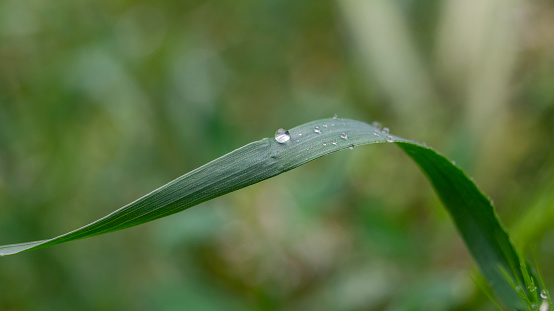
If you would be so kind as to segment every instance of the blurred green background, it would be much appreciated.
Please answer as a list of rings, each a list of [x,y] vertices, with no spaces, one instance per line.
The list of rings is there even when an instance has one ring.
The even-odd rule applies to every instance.
[[[554,2],[547,0],[460,0],[214,1],[0,0],[0,245],[49,238],[84,225],[224,153],[288,127],[337,114],[367,122],[380,121],[396,135],[427,143],[459,164],[494,201],[499,214],[520,249],[535,251],[549,289],[554,289]],[[283,175],[214,200],[168,218],[120,232],[0,259],[0,310],[496,310],[474,283],[477,272],[456,230],[423,175],[405,154],[392,145],[363,147],[330,155]]]

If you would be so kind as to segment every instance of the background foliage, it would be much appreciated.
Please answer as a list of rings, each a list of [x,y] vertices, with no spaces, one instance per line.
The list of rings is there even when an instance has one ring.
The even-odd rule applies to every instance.
[[[369,122],[378,119],[398,135],[424,142],[458,162],[492,198],[500,215],[519,247],[536,249],[547,287],[554,287],[554,193],[554,145],[554,5],[548,0],[354,1],[90,1],[0,0],[0,245],[55,236],[96,219],[176,177],[250,141],[269,136],[279,127],[288,127],[335,114]],[[475,269],[453,226],[422,174],[397,147],[363,147],[329,156],[291,172],[167,218],[126,231],[0,259],[0,310],[182,310],[276,310],[494,310],[470,278]]]

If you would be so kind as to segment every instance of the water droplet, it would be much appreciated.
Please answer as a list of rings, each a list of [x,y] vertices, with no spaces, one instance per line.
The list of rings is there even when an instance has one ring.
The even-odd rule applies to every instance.
[[[546,299],[548,298],[548,294],[546,290],[542,290],[540,294],[540,296],[542,299]]]
[[[335,141],[331,143],[336,146],[337,144],[337,142]]]
[[[327,142],[326,144],[324,141],[323,146],[327,146]]]
[[[321,125],[324,127],[327,127],[327,124],[325,123]]]
[[[282,144],[288,142],[290,139],[290,135],[288,131],[282,128],[279,128],[275,133],[275,139],[277,142]]]
[[[380,137],[380,134],[377,132],[373,132],[373,135],[379,137]]]
[[[345,139],[345,141],[348,137],[349,136],[345,133],[341,133],[340,138]]]
[[[299,139],[295,141],[297,142],[297,143],[301,141]]]
[[[382,130],[383,133],[388,134],[389,132],[389,128],[388,127],[384,127]]]
[[[320,127],[319,126],[315,126],[314,128],[314,132],[318,134],[322,133],[321,132]]]
[[[354,145],[350,145],[349,148],[351,150],[353,150],[355,146]]]
[[[456,165],[456,163],[453,159],[452,164],[455,165]]]
[[[376,121],[373,121],[371,125],[376,128],[379,129],[381,129],[382,125],[380,122]]]
[[[333,120],[334,118],[335,120],[339,118],[338,114],[334,114],[333,116]]]
[[[299,133],[298,136],[302,136],[302,133]]]
[[[390,135],[387,135],[386,137],[386,141],[389,142],[394,142],[394,138]]]
[[[536,286],[530,285],[529,284],[528,289],[530,292],[535,292],[536,288],[537,290]],[[491,202],[492,204],[492,199]],[[490,197],[489,198],[490,200]]]
[[[533,310],[538,310],[538,306],[539,307],[537,303],[533,303],[531,307],[532,307]]]

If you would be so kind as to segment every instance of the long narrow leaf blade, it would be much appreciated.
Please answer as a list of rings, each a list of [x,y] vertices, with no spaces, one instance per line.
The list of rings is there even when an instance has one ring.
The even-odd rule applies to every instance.
[[[524,306],[500,270],[509,271],[514,281],[522,278],[521,272],[512,268],[519,266],[518,255],[505,230],[499,221],[490,202],[464,173],[444,157],[428,147],[389,134],[363,122],[346,119],[325,119],[308,123],[289,130],[290,139],[282,144],[271,138],[267,138],[245,145],[184,175],[96,221],[75,230],[48,240],[0,246],[0,256],[16,254],[25,251],[42,248],[132,227],[185,210],[190,207],[272,177],[330,153],[360,145],[376,143],[394,142],[412,158],[425,174],[453,219],[470,252],[484,275],[500,297],[513,309],[520,309]]]

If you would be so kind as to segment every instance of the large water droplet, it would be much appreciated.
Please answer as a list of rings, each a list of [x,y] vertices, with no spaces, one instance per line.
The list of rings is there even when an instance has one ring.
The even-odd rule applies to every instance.
[[[334,118],[335,120],[339,118],[338,114],[334,114],[333,116],[333,120]]]
[[[318,134],[322,133],[321,132],[320,127],[319,126],[315,126],[314,128],[314,132]]]
[[[290,135],[288,131],[282,128],[279,128],[275,133],[275,139],[277,142],[282,144],[288,142],[290,139]]]
[[[546,299],[548,298],[548,294],[546,290],[542,290],[540,294],[540,296],[542,299]]]
[[[340,138],[345,139],[345,141],[348,137],[349,136],[345,133],[341,133]]]

